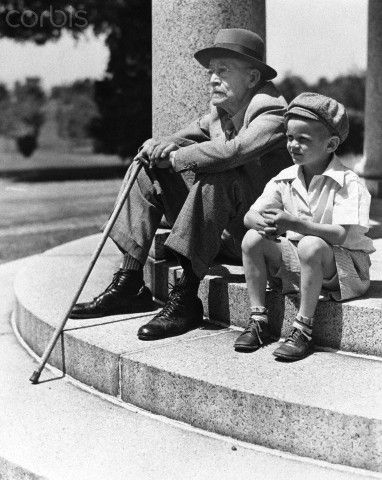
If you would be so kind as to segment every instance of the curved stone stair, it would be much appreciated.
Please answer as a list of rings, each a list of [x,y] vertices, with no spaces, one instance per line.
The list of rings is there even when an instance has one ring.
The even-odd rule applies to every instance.
[[[231,347],[249,312],[242,267],[223,264],[213,267],[201,287],[200,292],[210,323],[185,335],[153,342],[142,342],[137,339],[136,330],[151,317],[147,313],[90,320],[69,320],[62,341],[53,352],[50,362],[80,381],[110,395],[154,413],[187,423],[196,427],[258,445],[332,463],[356,468],[360,476],[382,471],[382,362],[380,358],[382,350],[382,291],[378,278],[378,268],[373,273],[375,281],[368,297],[341,304],[320,303],[315,342],[322,347],[308,358],[296,363],[277,362],[271,353],[277,344],[270,345],[252,354],[239,354]],[[71,298],[98,240],[96,235],[51,250],[37,257],[17,275],[15,284],[16,302],[15,318],[19,332],[27,344],[40,355]],[[167,233],[161,230],[155,239],[144,274],[158,299],[166,299],[168,282],[172,283],[181,270],[174,262],[165,258],[163,243]],[[109,241],[82,295],[82,300],[91,298],[108,284],[121,256]],[[296,311],[296,299],[269,293],[268,299],[275,331],[284,334]]]

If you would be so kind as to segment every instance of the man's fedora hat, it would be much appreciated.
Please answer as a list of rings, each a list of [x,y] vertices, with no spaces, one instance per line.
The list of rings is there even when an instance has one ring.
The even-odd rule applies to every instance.
[[[235,28],[231,29],[223,29],[219,30],[216,36],[214,46],[197,51],[194,56],[199,63],[208,69],[211,58],[223,56],[231,56],[248,60],[262,73],[264,78],[269,80],[277,76],[277,72],[272,68],[263,62],[264,56],[264,43],[260,36],[255,33],[245,29]]]

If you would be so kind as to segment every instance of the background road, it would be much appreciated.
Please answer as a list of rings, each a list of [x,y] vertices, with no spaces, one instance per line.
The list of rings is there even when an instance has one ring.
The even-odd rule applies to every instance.
[[[121,180],[110,180],[78,181],[54,182],[22,183],[0,180],[0,264],[8,261],[43,251],[59,244],[85,236],[99,231],[111,212]]]

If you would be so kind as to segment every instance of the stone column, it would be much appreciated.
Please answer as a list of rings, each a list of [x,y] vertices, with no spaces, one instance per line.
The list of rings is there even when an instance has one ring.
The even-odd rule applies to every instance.
[[[358,168],[358,173],[364,178],[369,189],[373,196],[382,197],[382,54],[382,0],[369,0],[368,23],[368,57],[366,91],[365,114],[365,135],[364,158]]]
[[[198,117],[208,109],[207,78],[205,70],[193,57],[194,51],[212,45],[217,31],[222,28],[247,28],[256,32],[265,40],[265,0],[152,0],[153,38],[153,136],[158,137],[171,133]]]

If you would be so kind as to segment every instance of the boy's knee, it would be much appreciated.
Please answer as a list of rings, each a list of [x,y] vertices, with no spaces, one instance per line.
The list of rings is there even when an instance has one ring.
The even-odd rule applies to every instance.
[[[300,261],[305,262],[321,262],[324,254],[328,248],[328,244],[324,240],[319,237],[313,236],[304,236],[299,242],[297,248],[298,254]]]
[[[255,230],[252,229],[247,231],[243,238],[241,247],[243,253],[250,253],[257,249],[261,246],[263,239],[261,235]]]

